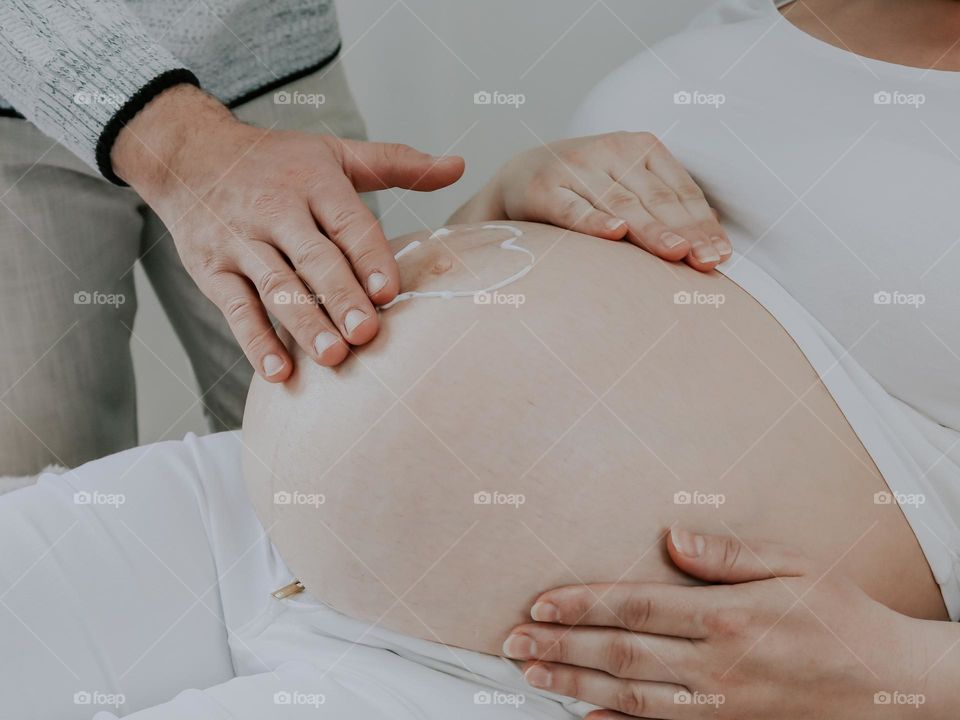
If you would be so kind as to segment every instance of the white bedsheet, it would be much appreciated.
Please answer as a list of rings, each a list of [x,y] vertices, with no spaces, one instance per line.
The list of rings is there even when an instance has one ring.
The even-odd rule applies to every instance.
[[[581,716],[591,707],[535,691],[524,684],[516,666],[501,659],[402,636],[352,620],[302,594],[278,602],[269,593],[291,581],[291,575],[265,535],[247,499],[240,472],[240,436],[236,432],[141,447],[96,461],[63,475],[42,475],[37,485],[0,496],[0,720],[136,717],[140,720],[336,718],[548,718],[567,719]]]

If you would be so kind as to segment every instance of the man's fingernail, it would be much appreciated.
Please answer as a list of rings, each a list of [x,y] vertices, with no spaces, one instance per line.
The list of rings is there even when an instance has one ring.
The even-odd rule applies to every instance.
[[[671,529],[671,541],[677,551],[686,556],[692,558],[698,558],[703,552],[705,545],[705,540],[702,536],[694,534],[680,528],[675,527]]]
[[[606,221],[605,226],[610,231],[621,229],[625,223],[625,221],[621,219],[615,218],[611,218]]]
[[[278,355],[274,354],[268,354],[263,361],[263,368],[264,372],[268,377],[279,373],[285,365],[285,361]]]
[[[526,659],[536,657],[537,647],[535,641],[528,636],[520,634],[511,634],[503,644],[502,649],[503,653],[507,657],[518,659]]]
[[[352,309],[347,314],[344,321],[344,324],[347,334],[352,334],[354,330],[368,319],[368,315],[360,309]]]
[[[558,609],[554,604],[547,602],[537,602],[532,607],[530,613],[532,619],[541,622],[556,622],[559,617]]]
[[[552,676],[551,672],[541,665],[534,665],[527,670],[524,676],[526,681],[532,686],[545,689],[550,687],[552,680]]]
[[[711,244],[704,243],[695,247],[693,251],[694,256],[701,262],[704,263],[718,262],[721,258],[716,250]]]
[[[686,242],[684,238],[672,232],[666,232],[661,237],[661,242],[669,249],[674,248]]]
[[[340,338],[328,331],[324,331],[317,336],[314,342],[314,348],[318,356],[322,356],[325,350],[332,346],[340,341]]]
[[[374,272],[368,277],[367,288],[369,294],[375,294],[385,287],[389,281],[389,278],[385,275],[378,272]]]
[[[732,253],[732,248],[731,244],[727,239],[720,236],[716,236],[711,238],[712,243],[721,255],[726,255]]]

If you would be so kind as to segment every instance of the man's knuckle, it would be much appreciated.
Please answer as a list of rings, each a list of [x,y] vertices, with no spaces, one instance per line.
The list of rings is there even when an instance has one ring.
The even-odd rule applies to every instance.
[[[239,241],[244,242],[250,239],[255,234],[251,223],[245,219],[241,218],[232,218],[224,222],[224,232],[220,242],[223,244]]]
[[[305,339],[312,342],[313,337],[317,334],[318,329],[318,314],[310,307],[308,306],[297,313],[291,321],[286,325],[293,336],[301,339]]]
[[[313,239],[306,239],[297,243],[290,258],[295,267],[314,266],[321,266],[325,264],[329,261],[329,253],[326,247],[321,243]]]
[[[410,155],[416,153],[413,147],[404,143],[393,143],[388,146],[393,157],[399,159]]]
[[[378,244],[369,241],[362,243],[358,243],[358,246],[353,249],[352,254],[353,264],[359,267],[373,266],[378,264],[382,255],[382,249]]]
[[[252,310],[248,299],[240,296],[231,296],[225,300],[222,307],[224,315],[232,326],[239,326],[244,325],[251,319]]]
[[[401,163],[414,152],[413,148],[408,145],[400,143],[384,143],[378,146],[377,157],[382,167],[386,168]]]
[[[243,344],[248,355],[256,358],[261,357],[271,351],[272,347],[267,334],[262,333],[250,336]]]
[[[330,212],[328,221],[325,225],[333,235],[339,235],[360,221],[361,217],[361,212],[357,207],[350,205],[340,205]]]
[[[353,289],[343,285],[335,285],[326,291],[323,295],[325,305],[331,307],[341,307],[349,304],[353,296]]]
[[[269,268],[261,273],[257,279],[256,284],[262,296],[268,297],[273,295],[289,284],[294,281],[295,277],[291,271]]]
[[[281,211],[285,209],[287,201],[287,194],[276,191],[277,190],[263,190],[259,192],[254,196],[252,205],[254,209],[258,214],[273,218],[281,215]]]
[[[193,253],[187,256],[185,260],[185,266],[192,276],[201,276],[212,278],[224,269],[224,258],[222,254],[216,252],[211,248],[206,248],[197,253]]]
[[[321,180],[322,173],[318,172],[316,165],[312,163],[306,166],[299,164],[288,165],[284,170],[284,179],[288,186],[300,189],[302,191],[308,191],[314,189]]]

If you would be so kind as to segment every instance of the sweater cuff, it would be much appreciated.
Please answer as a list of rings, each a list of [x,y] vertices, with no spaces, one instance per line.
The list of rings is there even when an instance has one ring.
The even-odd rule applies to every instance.
[[[180,83],[200,84],[196,76],[169,52],[144,33],[120,27],[106,27],[95,43],[85,38],[72,43],[57,56],[56,62],[46,65],[32,111],[23,113],[43,130],[54,136],[60,135],[60,141],[114,184],[124,184],[113,172],[110,161],[110,151],[118,133],[146,103],[167,88]]]
[[[97,170],[109,181],[119,186],[128,185],[114,173],[110,157],[113,146],[121,130],[153,99],[168,88],[185,83],[200,87],[199,79],[189,70],[181,68],[167,70],[155,77],[131,95],[104,125],[95,146],[95,158]]]

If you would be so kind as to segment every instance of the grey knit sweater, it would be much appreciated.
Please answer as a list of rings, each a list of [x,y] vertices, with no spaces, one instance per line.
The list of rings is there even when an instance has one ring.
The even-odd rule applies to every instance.
[[[22,115],[114,182],[120,183],[110,168],[109,153],[119,131],[147,102],[169,86],[183,82],[198,84],[227,104],[232,106],[322,66],[337,55],[340,41],[333,0],[0,0],[0,115]]]

